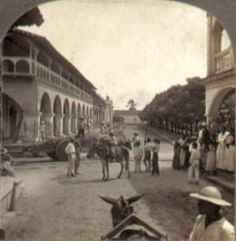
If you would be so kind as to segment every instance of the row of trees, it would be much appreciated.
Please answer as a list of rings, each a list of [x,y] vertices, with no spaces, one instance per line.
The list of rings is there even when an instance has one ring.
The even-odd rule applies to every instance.
[[[191,134],[197,130],[199,121],[201,121],[204,119],[205,107],[205,90],[203,86],[199,85],[193,80],[188,80],[188,83],[185,85],[179,85],[173,86],[167,90],[161,93],[157,94],[154,98],[149,104],[145,106],[141,113],[141,118],[148,121],[151,126],[168,130],[179,133],[183,133],[185,131]]]

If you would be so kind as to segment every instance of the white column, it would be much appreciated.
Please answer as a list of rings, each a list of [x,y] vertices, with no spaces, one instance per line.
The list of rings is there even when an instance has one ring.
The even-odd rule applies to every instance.
[[[24,135],[24,141],[39,141],[39,137],[40,119],[40,113],[38,112],[25,112],[23,113],[24,119]]]

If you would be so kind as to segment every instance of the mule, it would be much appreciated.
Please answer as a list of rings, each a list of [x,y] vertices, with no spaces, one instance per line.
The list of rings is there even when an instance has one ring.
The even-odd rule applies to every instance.
[[[86,157],[91,158],[91,153],[96,153],[97,155],[100,159],[102,164],[102,171],[103,177],[102,175],[102,180],[109,180],[109,164],[112,160],[119,163],[120,165],[120,171],[117,177],[118,178],[120,178],[123,173],[124,168],[128,178],[132,177],[131,176],[129,168],[129,150],[131,150],[132,149],[130,141],[122,140],[120,140],[119,144],[114,147],[115,151],[113,157],[111,154],[111,145],[109,141],[105,139],[101,138],[96,141],[96,142],[92,143],[88,152],[89,153]]]

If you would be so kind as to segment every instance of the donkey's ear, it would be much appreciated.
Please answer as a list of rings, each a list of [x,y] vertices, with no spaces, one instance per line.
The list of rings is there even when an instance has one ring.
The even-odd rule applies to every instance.
[[[101,196],[97,196],[99,197],[106,202],[112,205],[114,205],[115,204],[117,200],[113,198]]]
[[[139,195],[138,195],[128,198],[127,200],[129,204],[131,204],[137,201],[142,197],[145,195],[143,194]]]

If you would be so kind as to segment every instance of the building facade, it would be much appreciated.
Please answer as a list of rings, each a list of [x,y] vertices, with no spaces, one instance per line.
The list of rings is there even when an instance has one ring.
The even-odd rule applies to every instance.
[[[60,137],[77,133],[80,122],[84,121],[93,128],[97,127],[101,121],[105,118],[106,100],[98,106],[94,98],[96,94],[96,89],[93,84],[89,81],[67,60],[55,49],[47,39],[41,36],[17,29],[14,29],[6,35],[3,45],[3,66],[2,70],[3,78],[3,114],[2,131],[3,139],[14,141],[39,141],[43,130],[46,138]]]
[[[135,109],[131,109],[129,110],[114,110],[114,116],[120,117],[122,118],[122,122],[123,124],[132,125],[137,125],[142,124],[142,119],[141,121],[139,114],[140,116],[140,111],[139,111]]]
[[[207,52],[207,76],[199,81],[205,86],[206,92],[206,107],[205,111],[208,124],[216,122],[218,117],[219,111],[223,103],[230,102],[229,106],[230,105],[234,105],[231,111],[232,113],[235,108],[235,91],[236,83],[235,70],[235,66],[232,46],[230,45],[225,47],[223,44],[224,37],[227,37],[225,30],[223,26],[214,16],[208,15],[208,21]],[[226,122],[228,120],[223,120]],[[234,113],[231,114],[234,115]]]

